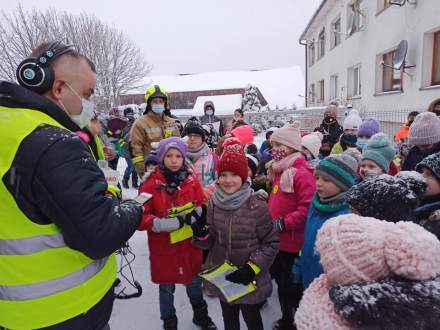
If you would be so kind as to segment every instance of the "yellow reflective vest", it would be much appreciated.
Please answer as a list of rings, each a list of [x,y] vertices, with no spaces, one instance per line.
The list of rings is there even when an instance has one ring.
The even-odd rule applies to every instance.
[[[116,259],[114,255],[98,260],[91,259],[80,252],[68,247],[58,227],[53,224],[40,225],[32,222],[21,210],[1,179],[0,180],[0,327],[12,329],[32,329],[50,326],[67,320],[86,312],[99,302],[112,286],[116,278]],[[0,178],[4,176],[10,169],[21,142],[38,127],[48,125],[63,128],[58,122],[40,111],[25,109],[0,107],[0,167]]]

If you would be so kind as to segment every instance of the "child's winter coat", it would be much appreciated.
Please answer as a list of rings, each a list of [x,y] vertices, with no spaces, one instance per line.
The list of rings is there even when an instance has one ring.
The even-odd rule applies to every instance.
[[[204,192],[208,200],[212,195],[215,189],[215,181],[217,177],[218,156],[206,145],[206,147],[201,154],[197,157],[191,157],[188,155],[188,159],[187,163],[201,183]]]
[[[272,282],[269,270],[278,251],[279,242],[276,231],[272,225],[271,217],[268,211],[266,203],[257,195],[253,194],[248,199],[241,207],[235,210],[224,210],[214,205],[212,201],[209,204],[207,214],[207,223],[209,227],[209,232],[208,239],[204,240],[194,239],[194,243],[210,251],[206,262],[208,267],[213,267],[221,264],[227,260],[239,267],[244,265],[249,262],[254,263],[260,270],[256,278],[256,284],[257,290],[235,301],[234,304],[254,304],[261,303],[271,295],[272,289]],[[208,291],[221,299],[224,299],[220,291],[210,283],[206,282],[205,285]]]
[[[350,213],[348,205],[343,201],[336,203],[329,204],[321,203],[317,194],[315,193],[314,197],[306,222],[304,237],[304,241],[301,252],[301,271],[303,286],[306,289],[314,279],[323,273],[323,269],[321,264],[319,255],[315,250],[315,246],[317,235],[319,230],[328,219],[341,215]]]
[[[167,183],[164,177],[158,168],[139,189],[139,193],[146,192],[153,195],[152,199],[144,205],[145,210],[144,212],[141,231],[147,229],[150,254],[151,271],[152,281],[158,284],[186,284],[191,283],[192,279],[201,271],[202,259],[202,250],[192,245],[191,238],[185,240],[171,245],[170,237],[170,233],[165,232],[159,233],[152,232],[153,222],[155,218],[164,218],[168,217],[168,212],[170,208],[182,206],[192,201],[195,206],[201,206],[204,199],[204,195],[200,184],[197,178],[190,173],[180,186],[172,195],[165,189]]]
[[[303,156],[299,155],[291,166],[293,175],[292,178],[292,192],[283,191],[281,183],[282,172],[274,172],[272,189],[269,200],[269,210],[273,219],[283,218],[285,226],[285,230],[279,233],[280,245],[280,251],[295,253],[299,252],[303,243],[305,224],[310,204],[313,198],[313,195],[316,189],[315,181],[312,170]]]

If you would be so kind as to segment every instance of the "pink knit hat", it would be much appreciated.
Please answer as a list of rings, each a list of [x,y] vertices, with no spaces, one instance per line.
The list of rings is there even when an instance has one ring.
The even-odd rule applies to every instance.
[[[271,137],[271,142],[276,142],[282,144],[298,151],[302,150],[301,143],[302,141],[300,131],[300,124],[297,120],[290,125],[286,125],[279,129],[275,130]]]
[[[410,222],[404,222],[392,223],[375,219],[350,214],[337,217],[327,221],[320,230],[317,237],[316,248],[320,255],[321,263],[330,283],[334,285],[347,285],[357,283],[375,282],[392,274],[401,276],[410,279],[424,280],[432,278],[440,274],[440,241],[433,235],[420,226]]]
[[[440,142],[440,118],[431,112],[425,112],[416,116],[414,121],[409,130],[408,144],[413,146],[434,144]]]

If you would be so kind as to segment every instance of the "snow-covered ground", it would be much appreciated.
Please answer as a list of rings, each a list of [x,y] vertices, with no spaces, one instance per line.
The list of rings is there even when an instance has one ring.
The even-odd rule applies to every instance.
[[[150,330],[162,329],[162,322],[160,319],[158,285],[152,283],[150,275],[149,254],[147,243],[147,237],[145,232],[136,232],[134,236],[130,239],[129,243],[133,251],[136,255],[136,258],[132,265],[136,280],[140,283],[143,289],[143,293],[141,297],[128,300],[116,300],[112,316],[110,323],[112,330],[137,330],[146,329]],[[185,330],[198,329],[192,322],[192,309],[185,292],[184,286],[179,285],[176,287],[175,300],[175,305],[179,322],[179,329]],[[276,292],[276,285],[274,282],[274,291],[267,304],[262,310],[262,316],[265,329],[271,329],[274,321],[278,319],[281,315]],[[223,329],[223,323],[220,305],[217,299],[205,297],[208,304],[210,314],[219,329]],[[128,189],[123,192],[125,198],[135,197],[138,192],[134,189]],[[122,174],[126,166],[125,159],[120,159],[118,166],[118,171]],[[255,141],[259,147],[264,137],[258,136]],[[242,320],[242,329],[247,329],[243,320]],[[134,291],[128,286],[127,290],[129,293]],[[128,274],[128,269],[123,273]]]

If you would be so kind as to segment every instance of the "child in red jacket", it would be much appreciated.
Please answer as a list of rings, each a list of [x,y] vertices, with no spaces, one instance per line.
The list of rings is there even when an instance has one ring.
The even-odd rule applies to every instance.
[[[189,224],[184,223],[192,217],[186,217],[185,212],[197,212],[205,198],[199,180],[189,171],[185,162],[187,147],[181,139],[176,137],[171,137],[161,141],[158,146],[157,155],[159,165],[156,171],[150,175],[140,188],[140,192],[150,193],[153,197],[145,206],[143,219],[139,229],[147,230],[150,253],[151,274],[153,282],[159,284],[159,298],[161,319],[164,323],[164,329],[177,329],[177,319],[173,302],[174,298],[175,284],[184,284],[194,312],[193,323],[204,329],[217,329],[208,314],[207,305],[203,297],[201,286],[201,279],[196,275],[201,271],[202,259],[202,250],[192,245],[190,236],[184,234]]]
[[[293,320],[293,308],[298,306],[302,291],[301,287],[294,285],[290,273],[293,264],[298,255],[303,243],[305,224],[310,204],[316,189],[314,176],[310,167],[302,154],[300,127],[298,121],[276,130],[271,136],[272,152],[273,160],[269,167],[269,177],[272,181],[272,189],[269,200],[269,210],[274,220],[274,225],[279,233],[280,245],[279,250],[271,269],[272,276],[277,283],[279,300],[282,314],[282,318],[275,322],[273,329],[294,329]]]

